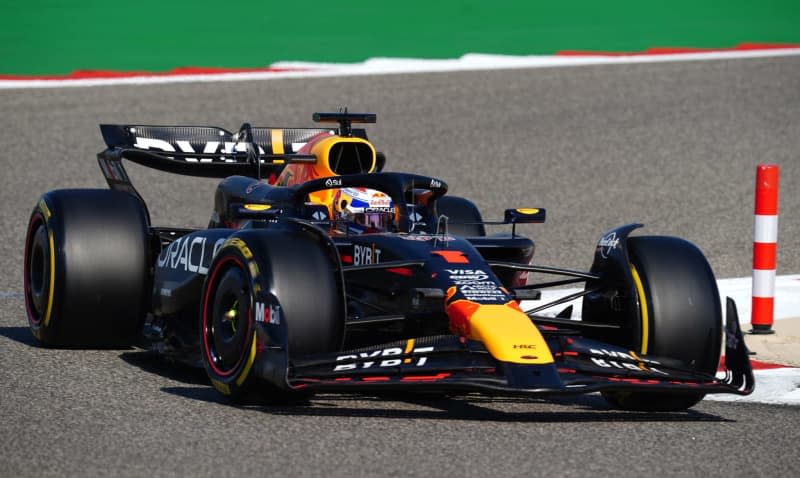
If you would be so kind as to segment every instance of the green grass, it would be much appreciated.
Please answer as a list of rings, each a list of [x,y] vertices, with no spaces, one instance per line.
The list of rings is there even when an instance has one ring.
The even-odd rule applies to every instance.
[[[71,7],[67,1],[47,0],[16,2],[0,0],[0,74],[65,74],[75,70],[163,71],[180,66],[224,67],[263,67],[277,61],[354,62],[377,56],[392,57],[456,58],[469,52],[509,54],[549,54],[560,50],[639,51],[651,47],[682,47],[727,48],[743,42],[800,43],[800,3],[796,0],[709,0],[635,1],[600,2],[583,0],[553,3],[534,1],[466,1],[406,0],[399,2],[352,0],[345,2],[307,0],[303,2],[175,0],[142,0],[132,2],[85,0]]]

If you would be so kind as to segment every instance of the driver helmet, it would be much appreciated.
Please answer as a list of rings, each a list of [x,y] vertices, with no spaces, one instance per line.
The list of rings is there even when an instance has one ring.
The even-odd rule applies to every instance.
[[[342,188],[337,191],[334,197],[334,216],[338,224],[338,228],[345,232],[354,233],[383,232],[391,230],[394,221],[395,213],[392,200],[387,194],[376,190],[358,187],[360,188]]]

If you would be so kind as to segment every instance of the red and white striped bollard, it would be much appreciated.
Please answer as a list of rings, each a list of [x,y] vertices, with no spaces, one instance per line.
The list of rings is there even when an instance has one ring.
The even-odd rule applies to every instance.
[[[775,164],[757,165],[756,176],[754,240],[753,249],[752,308],[751,318],[752,334],[773,334],[775,281],[777,264],[778,199],[779,181],[779,166]]]

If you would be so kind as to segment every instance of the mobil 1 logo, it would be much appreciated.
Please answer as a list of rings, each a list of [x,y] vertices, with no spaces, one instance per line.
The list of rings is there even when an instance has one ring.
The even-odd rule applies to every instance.
[[[256,301],[255,306],[255,321],[259,323],[263,323],[275,325],[279,325],[281,321],[281,317],[280,306],[276,304],[266,304],[260,301]]]

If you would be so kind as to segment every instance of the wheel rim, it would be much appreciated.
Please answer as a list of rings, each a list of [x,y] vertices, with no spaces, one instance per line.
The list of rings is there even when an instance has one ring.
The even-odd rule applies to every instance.
[[[238,258],[228,257],[219,262],[213,270],[205,293],[203,312],[203,343],[207,362],[214,373],[223,377],[231,376],[240,368],[247,354],[248,344],[252,334],[251,294],[249,278]]]
[[[48,309],[51,290],[50,278],[51,274],[51,252],[47,228],[41,216],[36,216],[31,223],[30,229],[31,233],[26,256],[24,276],[25,280],[26,301],[31,322],[37,325],[41,323]]]

